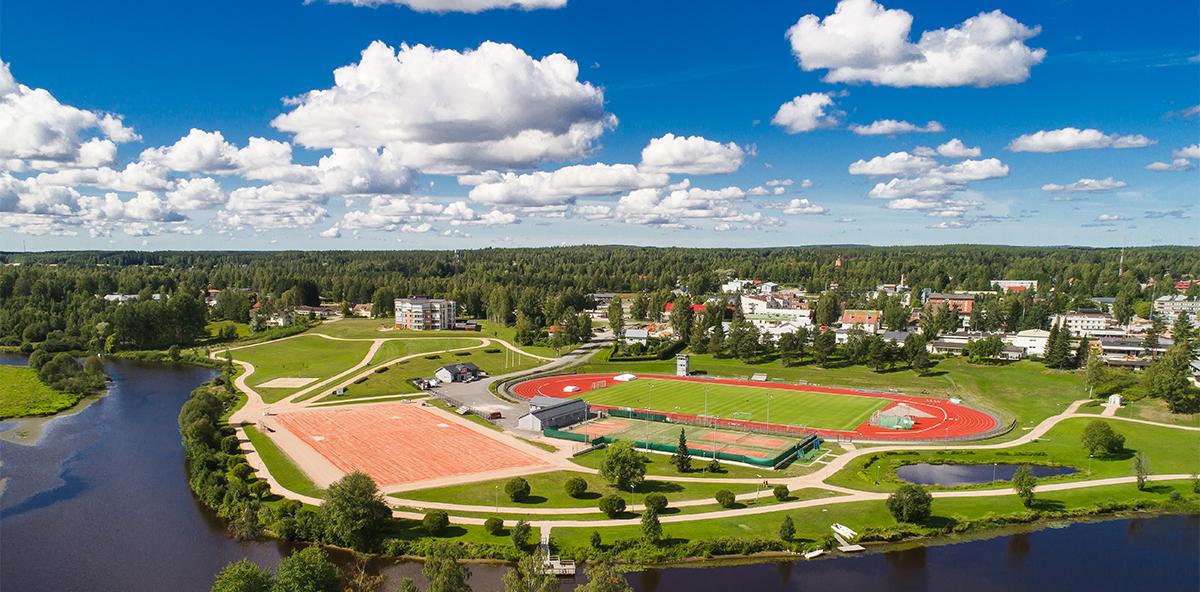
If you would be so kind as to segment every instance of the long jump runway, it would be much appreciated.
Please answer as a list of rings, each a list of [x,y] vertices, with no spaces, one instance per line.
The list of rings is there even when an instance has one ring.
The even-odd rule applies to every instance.
[[[547,466],[546,461],[412,403],[393,403],[297,411],[277,416],[279,424],[293,434],[343,472],[364,471],[384,488],[420,481],[516,468]]]

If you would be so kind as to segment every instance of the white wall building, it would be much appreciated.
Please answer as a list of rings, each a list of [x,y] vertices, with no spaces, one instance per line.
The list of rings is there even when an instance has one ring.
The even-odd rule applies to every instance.
[[[456,304],[453,300],[422,298],[404,298],[395,300],[395,327],[413,330],[448,330],[454,328],[456,317]]]
[[[1105,331],[1109,325],[1110,317],[1103,313],[1085,313],[1073,312],[1062,315],[1055,315],[1052,319],[1052,324],[1058,324],[1068,329],[1070,335],[1074,337],[1093,336],[1093,332]]]
[[[1200,299],[1193,299],[1189,300],[1185,295],[1179,294],[1174,295],[1166,295],[1158,297],[1153,303],[1153,309],[1156,314],[1162,314],[1167,316],[1171,319],[1176,319],[1181,312],[1187,313],[1195,324],[1200,317]]]
[[[1005,342],[1015,347],[1019,347],[1024,349],[1027,355],[1037,356],[1041,357],[1045,355],[1047,342],[1050,334],[1049,331],[1038,329],[1028,329],[1006,337]]]
[[[999,287],[1006,291],[1012,290],[1021,291],[1036,291],[1038,283],[1036,280],[993,280],[989,283],[993,289]]]

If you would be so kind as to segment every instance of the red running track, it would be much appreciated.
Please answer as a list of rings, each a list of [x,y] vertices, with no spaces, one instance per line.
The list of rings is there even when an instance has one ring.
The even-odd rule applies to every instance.
[[[905,403],[916,409],[931,414],[933,418],[914,418],[914,428],[906,431],[889,430],[864,423],[850,431],[833,430],[719,418],[715,423],[721,427],[762,429],[774,432],[802,434],[815,433],[823,436],[865,440],[924,441],[968,438],[981,435],[997,427],[997,419],[981,411],[943,399],[896,394],[886,394],[842,388],[757,382],[729,379],[717,379],[660,375],[637,375],[640,377],[787,390],[880,398],[893,402],[884,409],[890,409],[899,403]],[[563,398],[575,397],[592,390],[592,385],[599,381],[611,382],[615,374],[586,374],[537,378],[517,384],[511,390],[525,399],[540,396]],[[672,419],[696,420],[698,416],[687,414],[676,414],[654,410]],[[600,410],[615,408],[607,405],[591,405]],[[566,393],[565,388],[574,386],[580,390]]]

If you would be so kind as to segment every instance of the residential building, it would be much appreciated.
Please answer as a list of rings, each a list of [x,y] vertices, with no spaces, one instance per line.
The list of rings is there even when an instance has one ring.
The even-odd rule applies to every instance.
[[[1185,295],[1179,294],[1174,295],[1166,295],[1158,297],[1153,303],[1153,307],[1154,313],[1164,315],[1172,319],[1177,318],[1180,313],[1187,313],[1194,324],[1200,317],[1200,298],[1189,299]]]
[[[649,337],[649,331],[645,329],[625,329],[622,341],[627,344],[637,344],[646,345]]]
[[[974,302],[974,296],[970,294],[948,293],[941,293],[933,292],[928,295],[926,302],[935,306],[941,305],[945,304],[962,315],[969,315],[972,310]]]
[[[734,279],[731,279],[722,284],[720,289],[724,293],[737,293],[742,291],[753,284],[753,281],[738,279]]]
[[[1076,311],[1061,315],[1054,315],[1052,323],[1068,329],[1070,335],[1076,337],[1093,336],[1093,332],[1104,331],[1108,328],[1111,318],[1108,314],[1096,312],[1080,312]]]
[[[771,294],[779,288],[779,284],[769,281],[765,281],[760,283],[757,287],[760,294]]]
[[[456,317],[456,304],[453,300],[424,298],[404,298],[395,300],[395,324],[396,328],[415,330],[448,330],[454,328]]]
[[[318,318],[329,318],[339,314],[339,307],[335,305],[312,306],[298,305],[294,309],[295,314],[314,316]]]
[[[869,333],[875,333],[879,331],[881,327],[881,321],[882,311],[873,310],[846,309],[842,314],[840,321],[841,326],[848,329],[856,325],[860,326],[864,330]]]
[[[606,308],[618,296],[614,293],[594,293],[589,295],[594,302],[597,309]]]
[[[1187,291],[1191,286],[1200,286],[1200,279],[1195,279],[1191,280],[1182,280],[1175,282],[1174,286],[1177,291],[1183,292]]]
[[[879,284],[876,288],[876,295],[890,297],[899,296],[902,305],[907,307],[911,305],[912,292],[910,286],[904,285],[903,281],[899,284]]]
[[[470,362],[454,364],[444,366],[436,370],[434,374],[436,378],[444,383],[457,382],[469,382],[478,379],[482,373],[481,369],[475,364]]]
[[[1099,346],[1105,356],[1123,356],[1140,357],[1146,353],[1142,339],[1132,338],[1099,338]],[[1161,355],[1174,343],[1173,339],[1160,337],[1158,346],[1149,352],[1153,356]]]
[[[563,399],[539,396],[533,398],[530,402],[530,413],[518,418],[518,427],[525,430],[539,431],[564,427],[586,420],[589,413],[588,404],[583,399]]]
[[[1028,355],[1041,357],[1046,355],[1046,347],[1050,332],[1042,329],[1028,329],[1009,336],[1005,336],[1005,342],[1012,346],[1022,348]]]
[[[352,314],[356,317],[360,317],[369,318],[373,316],[374,308],[374,303],[362,303],[356,304],[352,307]]]
[[[1038,283],[1036,280],[993,280],[989,283],[993,289],[1000,288],[1006,291],[1036,291]]]

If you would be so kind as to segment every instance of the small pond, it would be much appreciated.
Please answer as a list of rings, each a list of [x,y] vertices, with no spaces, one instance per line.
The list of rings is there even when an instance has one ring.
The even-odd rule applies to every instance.
[[[994,481],[1010,481],[1021,464],[939,464],[921,463],[901,466],[896,472],[897,477],[907,482],[922,485],[953,486],[984,484]],[[1078,471],[1071,467],[1030,465],[1033,475],[1038,478],[1050,477],[1075,473]]]

